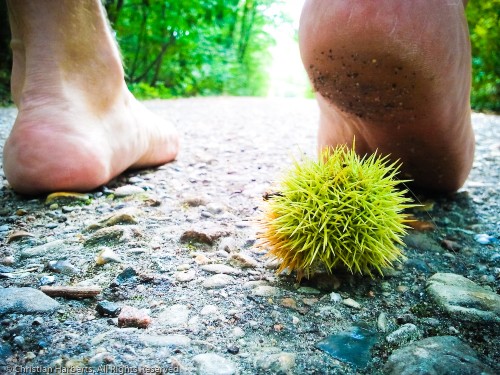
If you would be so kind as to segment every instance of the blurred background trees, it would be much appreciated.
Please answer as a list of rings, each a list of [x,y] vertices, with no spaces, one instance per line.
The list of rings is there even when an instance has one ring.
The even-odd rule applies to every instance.
[[[273,44],[277,28],[291,22],[284,15],[290,2],[298,0],[102,0],[104,4],[124,57],[127,82],[132,92],[140,98],[165,98],[204,95],[245,95],[264,96],[268,94],[269,79],[268,74],[272,59],[270,48]],[[500,114],[500,0],[470,0],[467,9],[473,56],[473,86],[471,105],[476,111],[494,111]],[[12,60],[9,47],[10,40],[5,0],[0,0],[0,104],[10,103],[9,79]],[[300,58],[296,49],[290,49],[290,61]]]

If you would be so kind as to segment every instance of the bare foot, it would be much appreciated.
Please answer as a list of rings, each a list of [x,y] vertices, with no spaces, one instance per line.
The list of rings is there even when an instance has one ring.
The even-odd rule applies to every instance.
[[[91,190],[107,182],[128,168],[140,168],[162,164],[174,159],[178,150],[178,135],[173,126],[149,111],[130,94],[124,82],[124,75],[117,47],[111,36],[103,11],[98,0],[83,2],[57,2],[41,0],[32,2],[18,1],[8,2],[13,41],[14,64],[12,78],[12,94],[19,111],[13,128],[4,148],[4,172],[11,186],[19,193],[30,194],[62,190],[81,191]]]
[[[356,151],[362,154],[378,151],[401,161],[404,177],[412,178],[417,186],[431,190],[452,191],[462,186],[471,168],[474,150],[474,137],[470,121],[470,50],[463,1],[408,2],[385,0],[374,2],[346,0],[307,0],[301,17],[300,42],[302,59],[315,89],[321,113],[318,140],[319,148],[356,142]]]

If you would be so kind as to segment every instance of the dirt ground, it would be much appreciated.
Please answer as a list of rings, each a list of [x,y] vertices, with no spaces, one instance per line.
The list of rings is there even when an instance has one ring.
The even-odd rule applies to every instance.
[[[453,336],[469,348],[450,347],[460,366],[468,366],[469,374],[499,373],[500,353],[500,234],[499,197],[500,116],[473,114],[478,148],[474,168],[465,186],[456,194],[437,196],[416,195],[425,207],[412,212],[421,224],[405,237],[407,259],[386,276],[372,279],[341,272],[332,276],[322,275],[298,284],[293,275],[275,275],[276,264],[256,245],[255,221],[263,195],[301,152],[314,156],[318,111],[314,100],[302,99],[227,98],[223,97],[146,102],[149,108],[174,122],[182,134],[182,148],[177,160],[159,168],[126,173],[105,186],[84,196],[56,197],[23,197],[12,192],[0,169],[0,373],[18,373],[29,368],[32,373],[48,373],[48,369],[68,369],[68,373],[124,373],[273,374],[395,374],[410,363],[401,350],[429,338]],[[451,274],[474,282],[472,301],[460,300],[458,306],[468,311],[449,310],[429,288],[437,274]],[[48,286],[99,287],[98,295],[89,298],[55,297],[46,300],[39,289]],[[17,114],[14,108],[0,108],[0,146],[5,140]],[[355,340],[355,354],[344,351]],[[444,287],[452,295],[455,286]]]

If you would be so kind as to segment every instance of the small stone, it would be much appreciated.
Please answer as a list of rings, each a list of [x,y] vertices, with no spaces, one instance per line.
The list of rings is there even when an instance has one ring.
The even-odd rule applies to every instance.
[[[294,316],[292,318],[292,323],[293,325],[297,325],[300,321],[300,319],[298,317]]]
[[[100,301],[96,306],[96,310],[99,314],[103,316],[116,317],[120,314],[121,308],[120,306],[112,302],[106,301]]]
[[[460,320],[467,321],[491,324],[491,323],[500,324],[500,296],[496,293],[482,287],[470,280],[460,275],[449,273],[436,273],[428,280],[426,289],[430,296],[438,306],[442,308],[455,318]]]
[[[206,233],[195,230],[188,230],[183,233],[180,238],[180,242],[183,243],[198,243],[205,244],[211,246],[214,242],[212,238],[207,234]]]
[[[0,259],[0,264],[7,266],[10,266],[14,264],[15,262],[15,258],[12,256],[7,256],[5,257]]]
[[[381,312],[378,317],[377,320],[377,327],[380,332],[387,332],[388,329],[387,324],[387,315],[383,312]]]
[[[236,338],[240,338],[245,336],[245,333],[243,329],[239,327],[234,327],[231,333],[232,336]]]
[[[131,225],[133,224],[137,224],[137,221],[135,213],[129,209],[127,209],[118,212],[102,220],[95,224],[90,225],[86,230],[97,230],[105,227],[109,227],[117,225],[123,225],[127,224]]]
[[[55,283],[56,281],[56,277],[51,275],[45,275],[39,278],[39,285],[42,286],[47,285],[51,285]]]
[[[333,292],[331,293],[330,294],[330,301],[334,303],[337,303],[342,302],[342,297],[339,293]]]
[[[227,352],[234,355],[239,353],[240,348],[234,345],[229,345],[227,348]]]
[[[213,305],[205,305],[200,312],[200,315],[205,316],[211,315],[215,315],[219,313],[219,310],[217,306]]]
[[[218,289],[234,283],[235,281],[234,277],[224,274],[218,274],[208,277],[203,281],[202,286],[207,289]]]
[[[106,227],[98,230],[93,233],[90,237],[85,240],[84,245],[87,246],[105,245],[115,243],[119,243],[123,241],[125,234],[125,230],[123,226],[119,225],[114,225],[116,226]]]
[[[342,303],[347,306],[353,308],[357,309],[361,309],[362,308],[361,304],[360,304],[356,301],[350,298],[347,298],[343,300],[342,299]]]
[[[436,337],[430,337],[410,344],[393,352],[389,358],[384,368],[384,373],[390,375],[413,374],[417,375],[430,374],[460,374],[479,375],[494,374],[495,372],[476,357],[476,353],[467,345],[462,342],[457,338],[452,336],[438,336]]]
[[[347,331],[341,332],[327,337],[316,344],[316,347],[322,350],[333,357],[341,361],[349,363],[357,367],[362,368],[366,366],[369,362],[371,360],[370,351],[373,346],[378,340],[378,334],[364,327],[357,326],[353,326]]]
[[[493,236],[483,233],[482,234],[478,234],[474,236],[474,238],[479,244],[486,245],[496,242],[497,242],[497,239]]]
[[[100,352],[91,357],[88,361],[88,365],[91,367],[97,367],[112,363],[114,362],[114,359],[110,353],[106,352]]]
[[[403,285],[398,285],[396,288],[397,291],[401,293],[403,293],[407,292],[408,288],[407,286]]]
[[[129,327],[146,328],[150,325],[152,321],[148,314],[144,311],[131,306],[123,306],[120,313],[118,317],[118,326],[123,328],[124,327]]]
[[[210,263],[211,260],[206,255],[202,254],[198,254],[194,259],[195,263],[199,265],[202,265]]]
[[[229,263],[234,266],[236,267],[245,268],[255,268],[259,267],[259,262],[249,255],[241,253],[232,253],[229,258]]]
[[[403,344],[408,343],[415,340],[420,338],[421,335],[418,329],[413,323],[408,323],[403,325],[395,331],[386,336],[386,340],[388,343],[397,345],[399,346]]]
[[[235,364],[231,361],[217,354],[213,353],[203,353],[205,354],[200,354],[193,357],[193,362],[195,363],[197,374],[202,375],[232,375],[237,373],[237,368]]]
[[[113,262],[119,263],[122,262],[121,258],[111,249],[107,247],[104,247],[98,254],[95,259],[95,261],[97,265],[102,265]]]
[[[207,272],[219,274],[237,275],[241,274],[241,270],[225,265],[221,264],[220,264],[210,264],[206,265],[202,265],[201,269]]]
[[[136,195],[145,193],[144,189],[140,187],[133,185],[125,185],[115,189],[113,193],[115,197],[121,198]]]
[[[179,304],[174,305],[170,306],[160,313],[157,320],[161,324],[167,327],[182,327],[186,325],[189,319],[190,311],[187,305]]]
[[[191,344],[191,340],[188,336],[180,334],[171,334],[167,335],[145,335],[140,338],[142,342],[149,346],[158,347],[168,347],[173,349],[178,348],[189,347]]]
[[[25,344],[25,338],[22,336],[15,336],[13,340],[13,344],[18,347],[22,349]]]
[[[174,274],[175,279],[179,282],[186,282],[194,280],[196,276],[196,271],[194,270],[188,270],[186,271],[178,272]]]
[[[115,281],[118,285],[122,285],[135,282],[136,281],[139,274],[134,268],[129,266],[124,269],[119,273],[115,279]]]
[[[60,253],[62,249],[66,246],[63,240],[55,240],[42,245],[37,246],[30,248],[26,248],[21,251],[20,258],[22,259],[35,257],[39,256],[43,256],[49,253],[55,254]]]
[[[281,305],[284,307],[292,309],[297,309],[297,302],[292,298],[285,298],[281,300]]]
[[[312,306],[318,302],[319,300],[316,298],[306,298],[302,299],[302,300],[304,304],[304,305],[308,306]]]
[[[304,294],[319,294],[321,293],[318,289],[310,287],[309,287],[304,286],[297,289],[297,292]]]
[[[256,357],[254,361],[254,366],[259,370],[259,373],[286,374],[292,374],[295,366],[296,356],[294,353],[285,352],[281,352],[275,348],[268,348],[268,349],[256,354]]]
[[[278,288],[272,286],[264,285],[259,285],[252,290],[252,295],[256,296],[265,297],[269,297],[278,295],[279,291]]]
[[[80,270],[68,261],[66,260],[59,260],[57,261],[50,261],[48,264],[48,269],[56,273],[59,273],[70,276],[79,274]]]
[[[9,288],[0,289],[0,316],[11,313],[22,314],[31,314],[48,313],[53,312],[59,308],[60,304],[40,291],[32,288]]]

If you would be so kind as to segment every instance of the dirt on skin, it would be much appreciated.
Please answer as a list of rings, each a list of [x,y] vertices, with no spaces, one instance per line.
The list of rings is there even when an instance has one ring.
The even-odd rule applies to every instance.
[[[156,367],[166,372],[210,374],[382,374],[391,354],[409,343],[387,340],[387,336],[407,324],[414,324],[417,334],[408,337],[408,342],[436,336],[455,336],[473,349],[479,362],[500,373],[500,331],[498,322],[481,323],[464,320],[439,308],[426,289],[429,278],[438,272],[462,275],[484,289],[498,295],[500,289],[499,196],[500,116],[473,114],[477,143],[476,162],[466,185],[456,194],[436,196],[416,194],[423,207],[412,211],[418,221],[406,238],[406,260],[385,276],[372,279],[341,272],[296,283],[294,275],[275,275],[276,264],[256,247],[256,228],[253,223],[266,193],[301,152],[315,156],[318,110],[313,99],[204,98],[147,102],[148,107],[176,124],[182,135],[182,149],[176,161],[159,168],[127,173],[84,197],[55,198],[46,203],[46,197],[25,197],[14,194],[0,171],[0,292],[15,287],[40,288],[42,284],[60,286],[95,286],[102,289],[98,297],[82,299],[55,297],[60,306],[46,313],[38,312],[41,300],[26,307],[8,307],[6,301],[0,301],[0,373],[15,373],[22,368],[41,366],[99,371],[117,372],[119,368],[147,372]],[[372,334],[366,363],[333,356],[318,348],[315,343],[357,327],[366,327]],[[15,108],[0,109],[0,145],[4,141],[16,116]],[[128,316],[117,317],[125,307]]]

